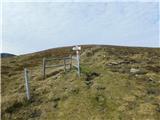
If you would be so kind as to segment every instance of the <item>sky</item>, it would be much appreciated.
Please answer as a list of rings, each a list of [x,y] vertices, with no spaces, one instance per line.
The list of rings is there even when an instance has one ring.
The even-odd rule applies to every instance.
[[[21,0],[11,0],[6,0],[2,5],[2,10],[1,14],[2,20],[2,48],[1,52],[7,52],[19,55],[43,50],[51,48],[81,44],[95,44],[116,45],[129,46],[152,47],[160,47],[159,32],[159,2],[145,2],[141,1],[137,2],[131,2],[127,1],[123,2],[105,2],[101,0],[103,2],[81,2],[85,0],[81,0],[80,2],[75,2],[74,0],[70,0],[70,2],[66,2],[66,0],[62,0],[61,2],[55,2],[48,0],[45,2],[42,0],[37,0],[33,2],[33,0],[28,0],[30,1],[23,0],[19,2]]]

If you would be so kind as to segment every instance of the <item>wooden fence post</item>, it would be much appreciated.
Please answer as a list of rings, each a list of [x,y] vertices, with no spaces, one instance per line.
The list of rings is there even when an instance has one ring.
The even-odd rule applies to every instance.
[[[46,60],[47,59],[43,58],[43,79],[45,79],[46,75],[45,76],[46,68]]]
[[[80,60],[79,51],[77,51],[77,61],[78,71],[78,75],[80,78]]]
[[[24,74],[25,72],[24,76],[25,80],[26,94],[28,100],[30,100],[30,92],[29,79],[28,71],[25,67],[24,69]]]
[[[72,68],[72,55],[70,55],[70,61],[71,59],[70,63],[71,61],[70,66],[70,71]]]
[[[64,57],[64,70],[66,73],[66,59]]]

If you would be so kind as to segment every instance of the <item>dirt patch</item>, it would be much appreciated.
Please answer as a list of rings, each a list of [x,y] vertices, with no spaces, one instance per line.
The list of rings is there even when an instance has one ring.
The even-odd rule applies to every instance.
[[[95,72],[91,72],[93,73],[87,74],[86,82],[87,81],[95,79],[94,78],[99,76],[100,74]]]
[[[90,72],[92,73],[89,73],[86,75],[85,84],[89,87],[93,85],[93,81],[96,77],[100,76],[100,74],[95,72]]]

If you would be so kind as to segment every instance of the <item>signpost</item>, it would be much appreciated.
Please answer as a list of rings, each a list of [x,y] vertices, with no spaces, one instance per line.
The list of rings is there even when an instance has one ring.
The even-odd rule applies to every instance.
[[[30,100],[30,90],[29,81],[29,77],[27,68],[24,68],[24,74],[25,80],[26,94],[28,100]]]
[[[76,46],[72,48],[72,50],[76,51],[76,56],[77,54],[76,58],[77,56],[77,64],[78,74],[80,77],[80,58],[79,51],[81,50],[81,46]]]

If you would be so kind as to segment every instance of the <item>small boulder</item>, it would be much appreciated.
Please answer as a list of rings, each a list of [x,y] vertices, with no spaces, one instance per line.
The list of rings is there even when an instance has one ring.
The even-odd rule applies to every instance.
[[[130,73],[135,74],[140,74],[138,75],[146,74],[148,72],[146,70],[142,68],[140,69],[131,68],[130,71]]]
[[[116,62],[111,62],[107,65],[109,66],[118,65],[120,63]]]
[[[131,68],[130,71],[131,73],[136,74],[141,71],[139,69]]]

